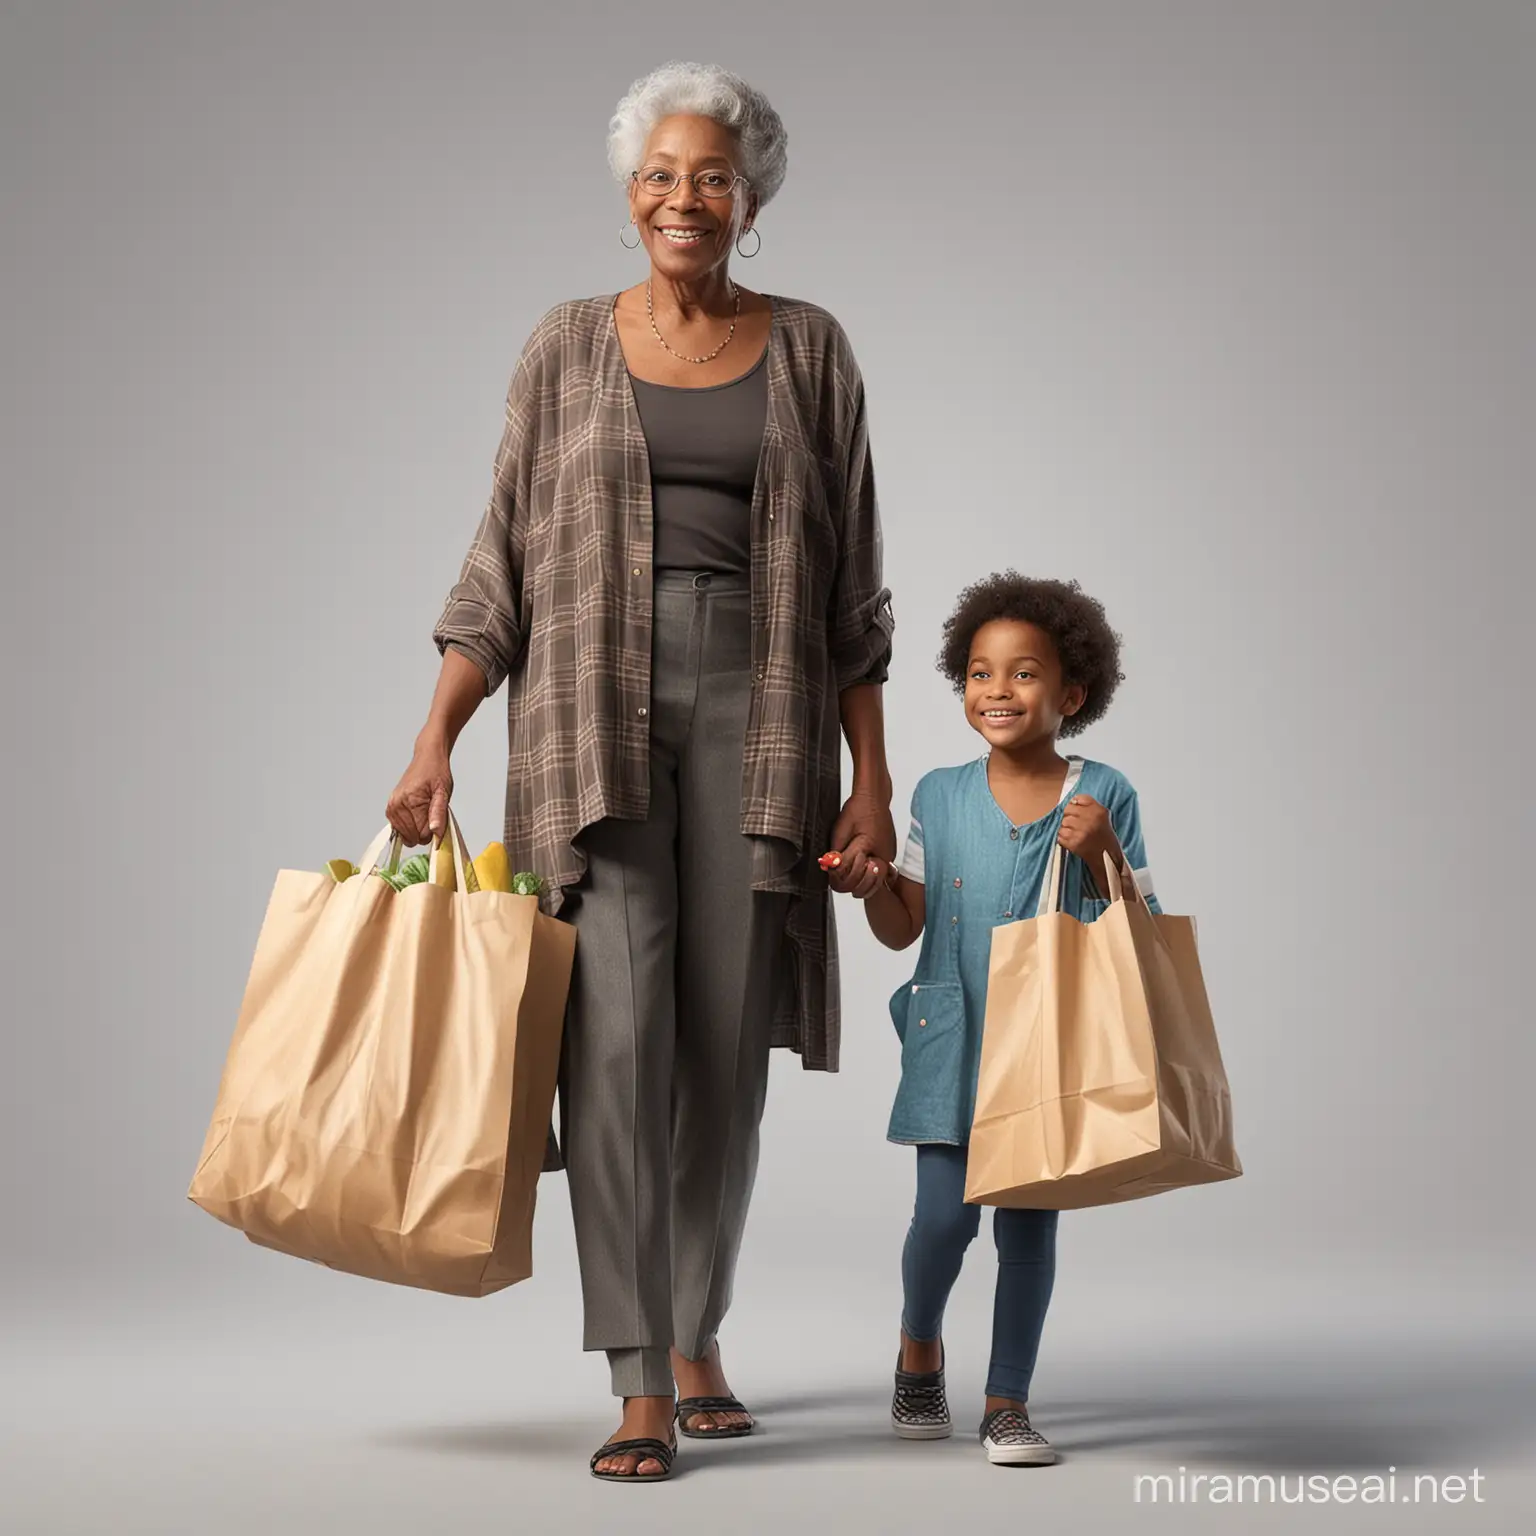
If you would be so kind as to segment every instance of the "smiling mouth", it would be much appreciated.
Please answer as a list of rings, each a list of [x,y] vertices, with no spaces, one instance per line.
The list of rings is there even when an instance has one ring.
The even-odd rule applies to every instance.
[[[704,239],[708,231],[696,227],[664,226],[658,231],[668,242],[678,246],[687,246],[696,244]]]
[[[980,712],[983,718],[994,721],[1004,721],[1023,718],[1023,711],[1007,709],[985,709]]]

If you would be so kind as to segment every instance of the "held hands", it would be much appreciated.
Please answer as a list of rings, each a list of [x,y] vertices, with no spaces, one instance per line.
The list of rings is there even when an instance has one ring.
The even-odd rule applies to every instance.
[[[849,797],[832,830],[830,852],[819,861],[833,890],[865,900],[887,881],[889,868],[896,851],[896,836],[888,799],[856,790]]]
[[[1089,796],[1077,795],[1065,806],[1057,841],[1064,850],[1076,855],[1084,861],[1096,883],[1102,875],[1106,854],[1118,868],[1123,863],[1124,855],[1114,831],[1106,808]]]
[[[440,747],[418,743],[412,761],[389,798],[386,815],[390,825],[408,846],[428,843],[445,833],[453,784],[447,751]]]

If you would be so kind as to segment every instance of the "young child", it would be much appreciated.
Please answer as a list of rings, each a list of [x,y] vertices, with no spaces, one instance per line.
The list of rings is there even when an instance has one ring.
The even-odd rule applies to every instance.
[[[1057,751],[1057,737],[1072,737],[1103,716],[1120,681],[1118,640],[1099,603],[1070,583],[1021,577],[1009,571],[969,586],[946,624],[939,666],[964,700],[967,721],[988,745],[981,759],[926,774],[913,795],[911,830],[899,865],[867,875],[856,887],[876,938],[897,951],[923,940],[915,974],[892,999],[891,1011],[902,1046],[902,1074],[888,1130],[890,1140],[916,1146],[917,1201],[902,1255],[904,1303],[891,1423],[898,1435],[917,1440],[950,1435],[941,1329],[945,1305],[980,1220],[980,1208],[964,1202],[966,1148],[976,1095],[992,928],[1034,916],[1048,896],[1045,886],[1055,845],[1071,853],[1063,868],[1061,909],[1089,922],[1106,909],[1103,856],[1130,866],[1151,909],[1157,910],[1143,845],[1135,790],[1116,769]],[[1056,1454],[1028,1418],[1029,1386],[1054,1279],[1056,1211],[998,1208],[993,1219],[998,1261],[991,1358],[980,1437],[991,1463],[1049,1464]]]

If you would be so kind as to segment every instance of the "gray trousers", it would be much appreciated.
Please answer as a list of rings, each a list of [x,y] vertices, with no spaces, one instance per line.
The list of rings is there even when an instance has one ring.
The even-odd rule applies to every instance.
[[[650,812],[647,821],[607,819],[584,832],[589,871],[575,891],[571,917],[579,933],[563,1062],[562,1135],[583,1291],[585,1348],[607,1350],[615,1395],[671,1394],[670,1348],[698,1360],[711,1345],[727,1307],[756,1168],[769,1062],[769,1039],[785,942],[788,898],[751,892],[751,840],[740,831],[744,743],[752,685],[750,594],[748,579],[663,572],[656,577],[652,664]]]

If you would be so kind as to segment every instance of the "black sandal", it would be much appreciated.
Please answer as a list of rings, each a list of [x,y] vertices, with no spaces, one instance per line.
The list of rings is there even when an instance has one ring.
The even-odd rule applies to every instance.
[[[682,1399],[676,1404],[675,1415],[679,1431],[686,1437],[700,1439],[718,1439],[743,1437],[752,1433],[755,1427],[755,1419],[739,1400],[732,1396],[699,1396]],[[746,1414],[748,1423],[722,1426],[711,1429],[689,1429],[684,1420],[706,1413],[735,1413]]]
[[[593,1454],[588,1468],[596,1479],[620,1482],[645,1482],[665,1480],[670,1477],[676,1450],[675,1442],[670,1443],[651,1438],[634,1438],[606,1443]],[[661,1464],[663,1471],[656,1473],[598,1471],[597,1462],[612,1457],[632,1454],[638,1457],[637,1466],[645,1460],[654,1459]]]

